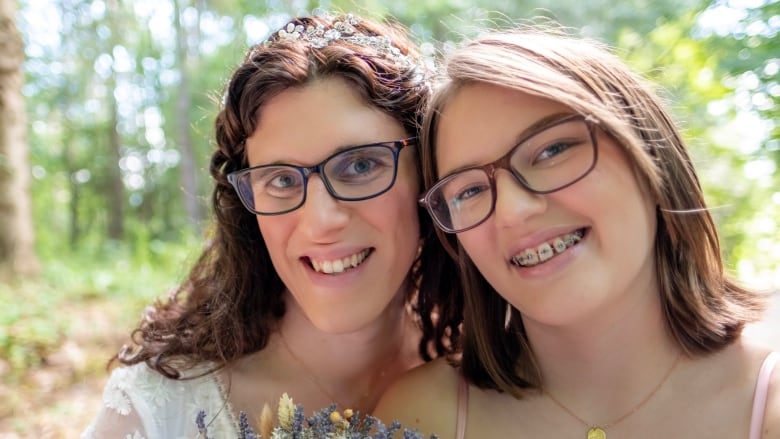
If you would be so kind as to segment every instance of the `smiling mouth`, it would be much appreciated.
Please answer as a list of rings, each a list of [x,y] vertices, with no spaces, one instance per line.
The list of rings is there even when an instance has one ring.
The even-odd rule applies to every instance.
[[[543,263],[568,250],[574,246],[585,236],[586,230],[584,228],[557,237],[534,248],[525,249],[511,258],[512,264],[522,267],[532,267]]]
[[[342,258],[330,260],[316,260],[308,257],[308,263],[313,270],[319,273],[329,274],[333,275],[342,273],[346,271],[354,268],[362,264],[372,252],[374,249],[365,249],[350,256]]]

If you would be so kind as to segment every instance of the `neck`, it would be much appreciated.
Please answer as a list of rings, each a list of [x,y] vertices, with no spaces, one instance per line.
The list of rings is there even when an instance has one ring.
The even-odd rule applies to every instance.
[[[600,309],[597,317],[589,318],[587,323],[555,327],[544,326],[534,322],[525,322],[529,340],[537,358],[542,372],[545,391],[553,396],[582,418],[594,423],[607,422],[638,403],[661,381],[680,353],[680,349],[666,329],[658,291],[645,291],[634,294],[626,294],[626,302],[614,305],[608,309]]]
[[[388,383],[405,371],[421,362],[417,350],[419,332],[411,320],[400,295],[378,319],[363,328],[347,333],[329,333],[321,331],[312,324],[293,300],[289,301],[289,306],[278,333],[272,339],[269,347],[279,353],[278,358],[311,384],[309,393],[319,394],[320,398],[331,399],[323,407],[335,401],[341,409],[348,408],[359,409],[364,412],[370,412]]]

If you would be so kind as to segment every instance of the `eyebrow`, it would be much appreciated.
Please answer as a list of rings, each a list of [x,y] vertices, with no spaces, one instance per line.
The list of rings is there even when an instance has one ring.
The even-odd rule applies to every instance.
[[[404,138],[384,141],[378,141],[363,143],[348,144],[339,146],[333,150],[322,159],[313,164],[306,165],[300,164],[295,164],[288,161],[279,160],[253,165],[248,163],[248,167],[251,168],[262,166],[282,166],[280,165],[300,167],[306,168],[320,163],[324,160],[344,151],[352,148],[366,146],[384,144],[391,144],[400,140],[405,140],[415,136],[408,136]]]
[[[564,118],[572,115],[572,112],[557,112],[544,117],[531,124],[519,133],[512,146],[516,146],[526,139],[529,136]]]
[[[529,136],[541,130],[559,120],[572,115],[574,113],[561,111],[542,117],[520,131],[509,148],[513,148],[518,145]],[[443,174],[437,178],[443,178],[450,175],[465,169],[471,168],[481,165],[478,163],[466,163]]]
[[[299,163],[296,164],[282,159],[271,162],[263,163],[255,165],[249,167],[262,166],[278,166],[282,165],[291,166],[302,167],[306,168],[320,163],[324,160],[347,149],[357,146],[362,146],[366,144],[357,144],[355,145],[346,145],[340,146],[336,148],[327,154],[323,159],[311,164],[306,164],[306,165]]]

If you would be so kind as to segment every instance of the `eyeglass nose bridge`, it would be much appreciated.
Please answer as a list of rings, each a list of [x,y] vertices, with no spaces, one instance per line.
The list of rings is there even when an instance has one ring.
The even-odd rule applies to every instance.
[[[310,176],[315,173],[319,175],[320,179],[324,185],[326,190],[331,197],[336,200],[343,200],[343,198],[336,193],[324,170],[326,162],[320,164],[308,167],[300,167],[298,168],[301,172],[303,176],[303,182],[301,202],[298,207],[302,206],[305,202],[307,198],[308,186]]]
[[[515,151],[515,147],[505,155],[499,159],[491,163],[482,166],[483,171],[487,174],[491,186],[493,201],[494,205],[497,197],[497,181],[495,176],[498,169],[503,169],[509,172],[513,177],[516,183],[529,192],[537,194],[540,192],[531,187],[523,175],[516,171],[511,165],[511,156]]]
[[[491,202],[489,211],[481,221],[469,228],[470,229],[476,227],[489,218],[495,211],[497,202],[498,192],[496,173],[499,169],[503,169],[509,172],[513,179],[518,184],[525,190],[533,194],[539,194],[540,192],[532,188],[523,176],[511,166],[511,157],[516,148],[512,148],[507,154],[493,162],[482,166],[481,169],[486,173],[490,185],[491,195]]]

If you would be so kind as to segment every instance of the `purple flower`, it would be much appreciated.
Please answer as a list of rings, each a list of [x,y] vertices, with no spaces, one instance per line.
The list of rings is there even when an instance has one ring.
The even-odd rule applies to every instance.
[[[273,434],[273,437],[289,439],[323,438],[337,436],[352,439],[394,439],[396,431],[401,433],[401,439],[425,439],[427,438],[417,431],[404,428],[398,421],[393,421],[388,427],[378,419],[370,415],[361,417],[359,413],[350,409],[346,409],[342,412],[337,411],[337,405],[333,404],[326,408],[314,413],[310,417],[306,418],[303,406],[299,404],[295,405],[286,393],[280,399],[278,410],[278,417],[279,423],[273,433],[263,430],[265,435]],[[254,432],[250,425],[249,418],[245,412],[240,412],[238,421],[239,439],[271,439],[265,436],[261,436]],[[230,438],[212,438],[207,435],[206,412],[202,410],[197,413],[196,422],[198,430],[198,439],[232,439]],[[431,435],[428,439],[438,439],[437,435]],[[270,424],[261,428],[271,428]]]
[[[199,439],[213,439],[208,436],[207,428],[205,422],[206,413],[204,410],[200,410],[196,417],[196,427],[197,425],[199,435],[198,436]]]
[[[254,432],[249,424],[248,415],[242,411],[239,415],[239,439],[258,439],[257,435]]]

